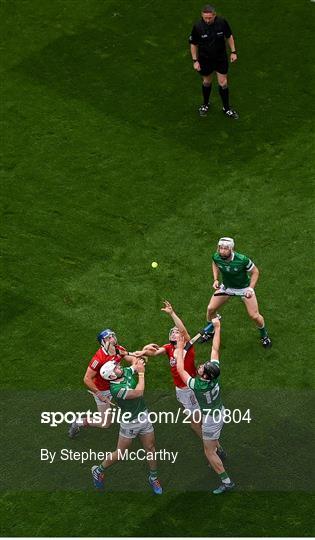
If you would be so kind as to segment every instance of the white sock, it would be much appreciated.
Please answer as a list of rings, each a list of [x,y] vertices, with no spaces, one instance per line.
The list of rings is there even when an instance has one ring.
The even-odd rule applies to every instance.
[[[224,484],[228,484],[232,482],[231,481],[229,477],[228,477],[222,480],[223,485]]]

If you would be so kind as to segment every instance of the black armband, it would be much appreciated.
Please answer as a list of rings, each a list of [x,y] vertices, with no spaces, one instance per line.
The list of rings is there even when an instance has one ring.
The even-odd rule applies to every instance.
[[[184,349],[187,353],[188,351],[192,346],[192,345],[191,341],[188,341],[184,347]]]

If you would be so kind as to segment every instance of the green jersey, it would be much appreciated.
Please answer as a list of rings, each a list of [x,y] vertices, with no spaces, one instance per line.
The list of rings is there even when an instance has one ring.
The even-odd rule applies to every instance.
[[[110,383],[110,389],[111,393],[117,404],[121,409],[121,413],[130,412],[131,416],[128,422],[136,418],[140,412],[147,410],[145,402],[142,396],[138,398],[130,399],[126,399],[127,394],[129,389],[135,389],[137,385],[137,379],[135,375],[132,367],[128,367],[123,369],[123,379],[118,382],[112,381]]]
[[[229,261],[224,260],[217,252],[213,254],[212,259],[221,272],[223,284],[226,288],[233,288],[240,289],[248,287],[250,282],[250,278],[248,274],[254,267],[254,263],[245,255],[233,251],[233,258]]]
[[[219,377],[210,381],[203,379],[190,377],[187,382],[187,386],[193,390],[201,410],[205,414],[209,413],[211,416],[216,411],[221,409],[223,405],[221,398],[220,390]],[[210,361],[218,366],[219,366],[219,361],[215,360]]]

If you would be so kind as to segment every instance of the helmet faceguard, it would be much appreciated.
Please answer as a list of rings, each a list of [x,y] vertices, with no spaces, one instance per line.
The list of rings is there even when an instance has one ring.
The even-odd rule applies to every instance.
[[[110,329],[106,329],[102,331],[97,335],[97,339],[105,353],[108,354],[108,349],[110,344],[109,341],[110,338],[114,338],[114,341],[111,342],[114,346],[117,345],[117,338],[115,332]]]
[[[115,374],[115,368],[117,367],[117,363],[114,361],[108,361],[101,367],[100,372],[101,377],[106,380],[114,380],[118,378],[119,378],[119,376]]]

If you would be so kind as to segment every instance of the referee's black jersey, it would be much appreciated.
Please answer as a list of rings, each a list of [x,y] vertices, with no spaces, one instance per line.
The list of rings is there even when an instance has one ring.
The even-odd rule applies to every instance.
[[[223,18],[217,16],[212,24],[208,24],[202,19],[195,24],[189,38],[189,43],[198,46],[198,58],[216,58],[226,55],[226,49],[225,38],[229,38],[232,34],[232,31],[227,21]]]

